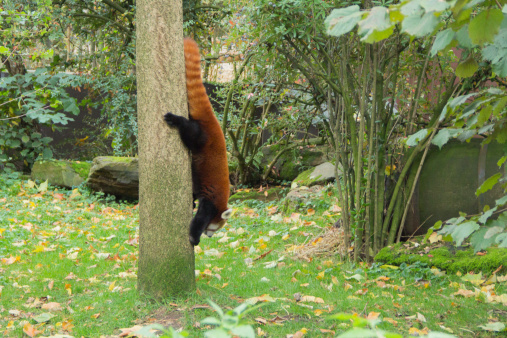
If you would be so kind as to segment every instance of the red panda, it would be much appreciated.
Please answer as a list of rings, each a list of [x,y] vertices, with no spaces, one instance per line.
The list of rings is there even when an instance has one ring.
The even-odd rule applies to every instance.
[[[225,138],[219,123],[214,113],[201,78],[200,55],[197,43],[189,38],[184,38],[184,50],[186,74],[186,82],[189,112],[189,119],[168,112],[164,117],[166,123],[171,127],[177,128],[183,143],[192,153],[192,168],[193,200],[199,200],[198,210],[191,222],[189,237],[190,243],[195,246],[199,244],[201,234],[204,233],[211,237],[215,231],[223,227],[232,212],[228,207],[230,189],[228,165]]]

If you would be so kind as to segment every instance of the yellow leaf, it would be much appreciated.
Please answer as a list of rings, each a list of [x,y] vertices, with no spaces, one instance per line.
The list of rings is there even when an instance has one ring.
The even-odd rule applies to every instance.
[[[317,316],[320,316],[324,311],[319,309],[315,309],[317,310],[314,310],[314,314]]]
[[[32,249],[32,253],[38,253],[43,252],[45,251],[45,247],[41,245],[37,245],[33,251]]]
[[[325,272],[326,271],[323,271],[319,273],[316,278],[318,280],[322,280],[324,278]]]
[[[290,236],[290,234],[287,234],[283,236],[282,239],[283,240],[287,240]]]
[[[384,269],[388,268],[394,270],[400,269],[399,268],[399,267],[391,265],[383,265],[379,267],[383,269]]]
[[[77,189],[73,189],[71,195],[70,194],[70,199],[74,199],[82,195],[80,194],[78,189],[76,188]]]
[[[117,281],[114,281],[110,284],[109,289],[110,291],[114,291],[113,290],[115,286],[115,282]]]
[[[397,326],[398,322],[395,320],[391,318],[383,318],[383,321],[389,322],[391,324],[395,326]]]

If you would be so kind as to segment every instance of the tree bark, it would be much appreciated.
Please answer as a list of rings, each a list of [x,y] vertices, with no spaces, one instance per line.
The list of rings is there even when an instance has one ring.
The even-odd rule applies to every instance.
[[[177,130],[168,128],[162,117],[167,111],[188,117],[183,48],[182,1],[148,0],[140,0],[137,4],[137,59],[139,146],[140,237],[138,275],[138,290],[158,299],[194,290],[195,286],[193,248],[189,242],[188,228],[192,214],[190,158],[180,139]]]

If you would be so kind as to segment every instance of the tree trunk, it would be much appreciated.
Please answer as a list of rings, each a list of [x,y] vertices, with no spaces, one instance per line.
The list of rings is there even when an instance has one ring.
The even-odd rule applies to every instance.
[[[139,0],[137,6],[137,60],[139,144],[139,161],[140,237],[138,279],[138,290],[156,298],[166,297],[194,290],[195,286],[193,248],[189,242],[188,227],[192,216],[191,179],[189,152],[185,149],[176,130],[168,128],[162,117],[167,111],[188,117],[184,69],[182,16],[182,1],[148,0]]]

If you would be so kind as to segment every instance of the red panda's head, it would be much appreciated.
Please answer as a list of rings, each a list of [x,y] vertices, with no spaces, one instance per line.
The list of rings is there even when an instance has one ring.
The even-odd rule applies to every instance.
[[[208,237],[212,237],[215,232],[223,227],[228,219],[231,217],[233,209],[229,208],[223,212],[219,218],[219,220],[214,222],[210,223],[204,232]]]

